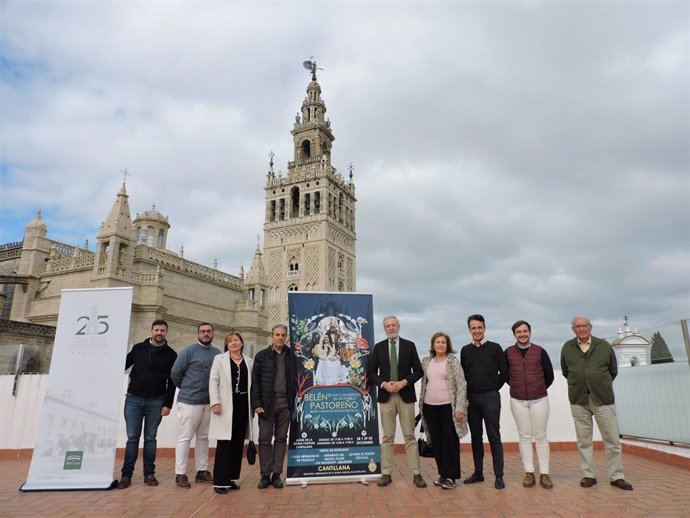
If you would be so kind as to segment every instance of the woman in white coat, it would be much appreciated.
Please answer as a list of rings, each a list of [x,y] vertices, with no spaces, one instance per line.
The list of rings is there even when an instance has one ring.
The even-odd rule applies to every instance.
[[[210,371],[209,386],[210,403],[212,411],[209,432],[209,437],[217,440],[213,476],[214,492],[225,495],[230,489],[240,489],[235,481],[239,480],[245,439],[251,436],[251,422],[249,398],[251,383],[252,359],[243,354],[244,343],[240,334],[234,332],[225,336],[225,352],[215,357]]]

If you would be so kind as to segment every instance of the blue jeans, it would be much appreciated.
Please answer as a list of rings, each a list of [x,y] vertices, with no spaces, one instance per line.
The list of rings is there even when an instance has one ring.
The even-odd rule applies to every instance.
[[[157,440],[156,441],[158,427],[162,419],[161,411],[164,401],[164,397],[150,398],[139,397],[128,393],[126,397],[124,409],[127,437],[122,474],[124,476],[132,476],[137,458],[140,439],[143,427],[144,437],[143,457],[144,471],[144,476],[155,474],[155,464]]]

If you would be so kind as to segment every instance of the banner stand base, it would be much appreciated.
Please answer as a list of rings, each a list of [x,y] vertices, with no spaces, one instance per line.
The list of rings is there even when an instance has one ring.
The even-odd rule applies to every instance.
[[[360,483],[368,486],[370,481],[379,479],[381,475],[377,474],[375,475],[352,475],[325,477],[302,477],[286,478],[285,483],[287,485],[299,485],[303,488],[307,488],[310,484],[342,483],[348,482],[353,483]]]
[[[78,488],[80,487],[62,488],[32,487],[28,487],[26,482],[19,487],[17,491],[26,492],[34,492],[61,491],[94,491],[111,490],[117,488],[118,483],[118,479],[114,479],[108,486],[104,487],[90,487]]]

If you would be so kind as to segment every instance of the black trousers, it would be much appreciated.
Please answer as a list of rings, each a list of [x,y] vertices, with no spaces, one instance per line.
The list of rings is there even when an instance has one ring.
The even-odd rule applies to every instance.
[[[468,423],[470,431],[475,472],[483,472],[483,466],[484,454],[482,421],[486,429],[492,455],[494,475],[503,477],[504,473],[504,456],[500,433],[500,419],[501,401],[499,391],[480,393],[468,393]]]
[[[451,404],[441,405],[431,405],[423,403],[423,413],[428,429],[433,448],[434,456],[436,462],[438,473],[441,478],[446,478],[455,480],[460,478],[460,458],[459,439],[455,429],[454,420]]]
[[[244,444],[247,432],[249,408],[248,400],[246,394],[233,395],[232,440],[218,440],[216,448],[213,475],[213,482],[214,486],[225,487],[229,486],[230,481],[238,480],[240,476]]]

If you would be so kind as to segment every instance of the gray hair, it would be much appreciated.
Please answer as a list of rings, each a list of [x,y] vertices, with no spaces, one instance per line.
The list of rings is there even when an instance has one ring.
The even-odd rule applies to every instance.
[[[571,324],[571,326],[575,326],[575,322],[578,320],[585,320],[587,324],[587,325],[591,326],[591,323],[588,317],[584,316],[576,316],[572,319]]]
[[[286,325],[282,324],[277,324],[273,326],[271,330],[271,335],[273,335],[276,329],[281,328],[286,332],[286,334],[288,333],[288,329]]]
[[[382,322],[385,328],[385,325],[386,321],[390,319],[394,319],[399,327],[400,325],[400,323],[398,317],[394,315],[388,315],[383,318]]]

